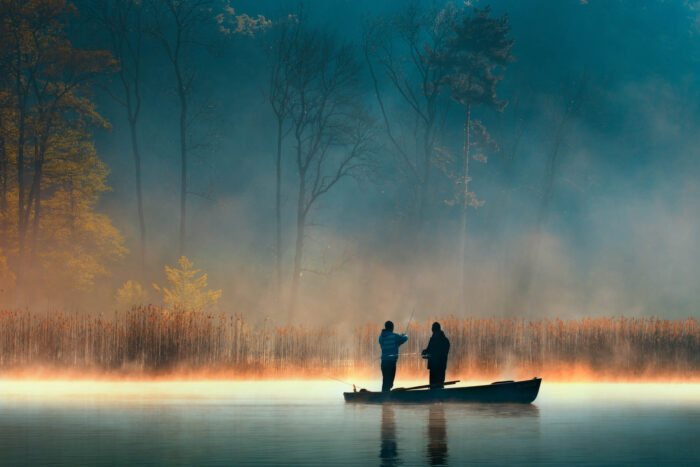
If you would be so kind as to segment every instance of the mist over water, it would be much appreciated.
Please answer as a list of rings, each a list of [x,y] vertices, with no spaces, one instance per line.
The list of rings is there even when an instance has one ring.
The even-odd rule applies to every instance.
[[[124,463],[184,465],[358,465],[450,465],[472,462],[488,465],[549,463],[578,465],[605,464],[657,465],[659,458],[677,465],[694,465],[700,460],[694,444],[694,428],[700,420],[697,385],[678,385],[671,391],[664,385],[624,384],[610,385],[544,384],[534,405],[501,404],[367,405],[344,404],[341,398],[342,384],[317,382],[274,384],[263,383],[97,383],[51,383],[40,391],[36,385],[7,384],[0,389],[1,465],[101,465]]]
[[[700,5],[699,1],[477,0],[470,1],[344,0],[61,0],[26,2],[0,0],[0,465],[535,465],[700,465],[700,287]],[[541,391],[533,404],[345,404],[342,392],[381,387],[379,333],[386,319],[409,338],[400,350],[395,387],[423,386],[428,376],[422,354],[437,319],[451,343],[446,376],[464,386],[542,377]]]

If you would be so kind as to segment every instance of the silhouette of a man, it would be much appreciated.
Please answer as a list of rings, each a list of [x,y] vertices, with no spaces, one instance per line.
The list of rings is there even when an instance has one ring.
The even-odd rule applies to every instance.
[[[435,322],[432,326],[432,335],[427,348],[422,351],[422,356],[428,360],[428,368],[430,372],[429,380],[431,388],[444,388],[445,376],[447,362],[450,345],[449,341],[442,330],[439,323]]]
[[[393,332],[394,326],[393,321],[386,321],[385,326],[379,337],[379,342],[382,351],[381,360],[381,368],[383,377],[382,392],[389,392],[393,386],[396,370],[396,366],[399,354],[399,346],[406,342],[408,338],[406,335],[400,335]]]

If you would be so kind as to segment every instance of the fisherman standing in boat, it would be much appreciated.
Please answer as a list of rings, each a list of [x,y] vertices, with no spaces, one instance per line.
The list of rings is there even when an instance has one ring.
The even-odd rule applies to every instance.
[[[439,323],[435,322],[432,326],[432,330],[433,334],[430,340],[427,348],[422,351],[422,357],[428,360],[428,368],[430,373],[429,380],[431,388],[444,388],[446,368],[450,345],[449,341],[442,330]]]
[[[393,386],[396,370],[396,366],[399,354],[399,346],[406,342],[409,338],[404,334],[400,335],[393,332],[394,326],[393,321],[386,321],[385,326],[379,337],[379,343],[382,351],[381,360],[381,368],[383,377],[382,392],[389,392]]]

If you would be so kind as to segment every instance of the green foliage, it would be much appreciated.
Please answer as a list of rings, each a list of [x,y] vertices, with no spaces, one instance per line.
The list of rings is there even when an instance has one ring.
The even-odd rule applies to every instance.
[[[194,263],[190,261],[183,255],[178,262],[179,268],[165,266],[165,272],[168,280],[171,285],[170,289],[153,284],[154,288],[162,293],[164,302],[173,310],[178,309],[192,311],[204,311],[216,305],[223,291],[219,290],[208,290],[207,275],[202,273],[200,269],[193,269]]]

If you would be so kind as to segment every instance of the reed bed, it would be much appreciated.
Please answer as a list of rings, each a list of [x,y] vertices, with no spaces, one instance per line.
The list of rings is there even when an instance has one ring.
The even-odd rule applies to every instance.
[[[0,310],[0,369],[7,372],[35,368],[51,368],[57,370],[137,374],[163,374],[186,370],[200,374],[222,372],[230,376],[271,376],[298,375],[313,376],[373,374],[379,366],[378,324],[366,324],[346,333],[331,328],[277,327],[268,320],[254,326],[241,315],[169,311],[153,306],[108,315],[81,315],[58,312],[34,314],[26,310]],[[449,317],[440,320],[451,342],[448,373],[458,377],[538,376],[571,379],[586,373],[590,377],[700,379],[700,324],[697,319],[667,320],[656,318],[605,318],[570,320],[551,319],[529,320],[510,318],[477,319]],[[425,363],[418,355],[429,339],[431,321],[410,324],[408,343],[401,348],[399,371],[412,375],[425,375]]]

